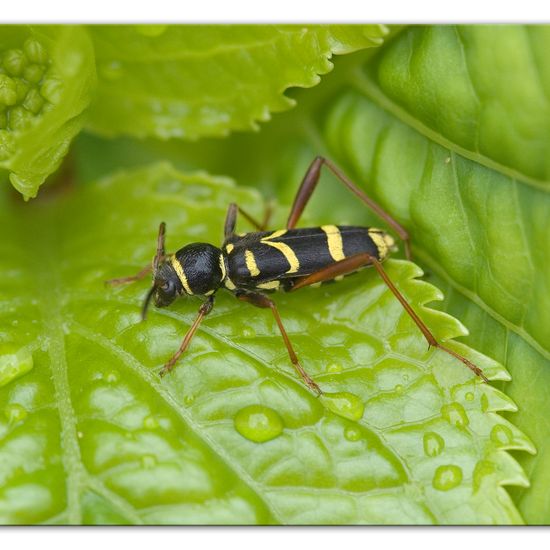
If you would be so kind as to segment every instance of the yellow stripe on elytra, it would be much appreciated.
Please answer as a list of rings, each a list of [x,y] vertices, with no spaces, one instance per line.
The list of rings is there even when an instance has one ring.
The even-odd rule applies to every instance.
[[[226,277],[224,284],[228,290],[234,290],[236,289],[236,285],[228,278],[230,277]]]
[[[325,225],[320,227],[325,233],[327,237],[327,242],[329,250],[331,256],[334,261],[340,261],[345,259],[345,255],[343,251],[343,245],[342,236],[339,229],[334,225]]]
[[[172,266],[176,272],[181,283],[186,293],[190,295],[194,295],[190,287],[186,276],[183,267],[177,259],[175,255],[170,256],[170,262]]]
[[[380,229],[374,228],[369,228],[368,232],[369,236],[372,240],[376,246],[378,251],[379,259],[382,260],[387,256],[391,248],[394,246],[395,242],[391,236]]]
[[[223,281],[226,277],[226,269],[223,255],[221,254],[220,253],[219,260],[219,264],[222,275],[221,281],[222,280]]]
[[[276,281],[271,281],[263,283],[257,284],[256,287],[261,289],[272,290],[277,290],[280,286],[280,282],[275,280]]]
[[[256,263],[254,255],[251,250],[245,250],[245,260],[247,268],[252,276],[256,276],[260,274],[260,271]]]
[[[284,255],[290,266],[290,268],[285,272],[288,274],[296,273],[299,270],[300,266],[299,260],[293,250],[286,243],[278,242],[273,242],[271,239],[277,238],[285,234],[288,230],[278,230],[260,240],[261,243],[271,246],[277,249]]]
[[[283,230],[278,230],[265,237],[264,237],[260,240],[268,240],[280,237],[288,232],[287,231],[286,229],[281,229]]]

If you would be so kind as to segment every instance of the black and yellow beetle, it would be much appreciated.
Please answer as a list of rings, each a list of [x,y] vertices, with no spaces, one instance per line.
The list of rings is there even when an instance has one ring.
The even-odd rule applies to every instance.
[[[382,229],[353,226],[326,225],[312,228],[295,228],[297,222],[317,184],[322,166],[327,166],[343,184],[392,227],[404,242],[406,255],[410,259],[409,237],[406,230],[358,187],[332,162],[322,157],[316,157],[306,173],[294,201],[285,229],[264,231],[265,222],[261,225],[235,204],[229,205],[224,228],[224,241],[220,249],[208,243],[194,243],[183,247],[174,254],[167,255],[164,248],[165,223],[160,224],[157,242],[157,249],[152,265],[141,270],[137,275],[108,281],[112,286],[139,280],[152,271],[153,284],[144,301],[142,312],[143,319],[152,298],[157,307],[167,307],[179,296],[199,295],[205,298],[193,324],[187,332],[180,347],[160,371],[161,376],[171,371],[179,358],[187,348],[202,320],[213,309],[215,293],[222,288],[229,290],[239,299],[259,307],[271,309],[280,330],[291,361],[303,381],[317,394],[322,394],[321,389],[302,367],[285,330],[275,304],[266,294],[278,290],[293,291],[306,286],[339,279],[364,267],[373,266],[419,328],[430,345],[449,353],[461,361],[483,380],[488,381],[481,369],[456,352],[440,344],[391,281],[381,265],[394,248],[394,239]],[[244,234],[234,233],[239,211],[259,230]]]

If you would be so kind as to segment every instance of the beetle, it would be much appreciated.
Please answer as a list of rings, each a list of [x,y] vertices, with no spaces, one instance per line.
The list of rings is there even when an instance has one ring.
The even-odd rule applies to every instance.
[[[406,258],[410,259],[410,240],[407,231],[354,183],[329,159],[319,156],[311,163],[296,194],[285,229],[266,231],[267,217],[263,224],[257,222],[235,203],[229,205],[224,226],[224,241],[221,247],[206,243],[191,243],[172,254],[165,253],[165,222],[160,223],[157,241],[157,249],[151,266],[147,266],[134,276],[107,280],[112,286],[140,280],[152,271],[153,283],[143,302],[142,315],[144,320],[152,298],[156,307],[167,307],[180,296],[202,296],[204,300],[193,323],[185,335],[179,348],[163,367],[159,376],[169,373],[186,350],[205,316],[213,309],[216,291],[223,288],[230,291],[239,299],[258,307],[271,309],[285,344],[291,362],[304,383],[317,395],[322,395],[322,390],[301,365],[284,327],[275,303],[268,295],[277,290],[292,292],[304,287],[340,279],[365,267],[373,267],[413,320],[429,344],[457,358],[486,382],[488,381],[481,369],[460,354],[438,342],[432,333],[393,283],[381,264],[396,249],[393,237],[384,230],[369,227],[329,225],[307,228],[296,228],[297,223],[319,180],[321,169],[324,165],[336,176],[338,180],[394,229],[404,243]],[[243,234],[234,232],[239,212],[258,230]]]

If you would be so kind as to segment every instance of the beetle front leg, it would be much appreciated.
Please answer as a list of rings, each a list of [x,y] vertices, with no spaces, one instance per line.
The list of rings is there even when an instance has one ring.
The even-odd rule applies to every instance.
[[[235,294],[238,299],[250,303],[256,307],[265,308],[270,308],[276,321],[282,336],[291,361],[295,369],[306,385],[319,396],[324,394],[317,384],[308,374],[301,365],[284,327],[276,306],[274,302],[264,295],[260,293],[242,291]]]

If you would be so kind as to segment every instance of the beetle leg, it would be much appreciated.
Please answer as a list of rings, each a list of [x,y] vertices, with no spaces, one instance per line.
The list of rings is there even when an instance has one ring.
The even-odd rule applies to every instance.
[[[253,227],[259,231],[264,231],[268,225],[272,212],[272,206],[269,202],[266,206],[263,221],[259,222],[242,208],[235,203],[231,203],[228,208],[224,226],[224,236],[225,240],[231,238],[235,232],[237,217],[237,213],[241,214]]]
[[[325,281],[331,280],[340,275],[348,274],[358,269],[367,265],[371,265],[375,268],[382,279],[401,304],[405,310],[415,323],[426,339],[429,345],[440,349],[460,360],[464,364],[478,376],[488,383],[488,380],[482,370],[466,358],[454,351],[440,344],[426,325],[417,314],[412,307],[390,279],[379,260],[372,256],[366,253],[361,253],[350,257],[335,263],[318,271],[299,279],[289,291],[294,291],[313,284]]]
[[[248,292],[237,292],[236,297],[240,300],[245,301],[257,307],[264,308],[270,308],[274,316],[284,341],[288,354],[293,365],[299,375],[307,386],[318,395],[321,395],[323,392],[317,384],[307,373],[301,365],[284,327],[276,306],[274,302],[266,296],[260,293]]]
[[[186,350],[205,316],[212,310],[214,303],[214,297],[212,295],[200,306],[197,317],[185,335],[179,348],[176,352],[163,367],[158,374],[162,377],[169,373],[174,367],[177,361]]]
[[[310,165],[303,179],[295,197],[287,223],[287,229],[293,229],[296,225],[302,213],[318,183],[321,169],[324,164],[338,179],[344,185],[362,201],[383,220],[389,224],[404,242],[405,252],[407,259],[411,260],[410,243],[410,238],[407,230],[353,182],[333,163],[329,160],[321,156],[317,156]]]

